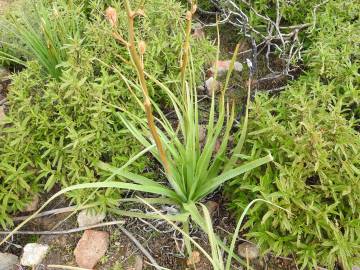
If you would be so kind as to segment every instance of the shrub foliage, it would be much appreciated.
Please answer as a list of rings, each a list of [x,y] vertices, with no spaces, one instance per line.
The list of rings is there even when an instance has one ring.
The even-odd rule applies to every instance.
[[[68,35],[60,48],[66,57],[60,64],[62,71],[60,79],[56,81],[43,65],[39,64],[37,57],[27,56],[26,69],[14,76],[8,97],[7,116],[1,123],[0,130],[0,201],[1,208],[0,222],[4,227],[11,222],[9,215],[23,208],[35,193],[45,190],[49,191],[55,186],[64,187],[75,184],[102,181],[105,176],[93,165],[99,161],[107,162],[114,166],[118,167],[125,163],[140,147],[121,123],[104,104],[113,104],[120,107],[125,104],[128,110],[141,116],[142,112],[126,85],[116,74],[105,67],[104,63],[114,66],[130,79],[137,75],[124,61],[129,61],[127,49],[121,50],[111,34],[111,29],[104,17],[104,12],[107,6],[99,1],[72,1],[62,6],[69,9],[76,4],[82,8],[69,11],[70,15],[77,10],[87,17],[82,23],[81,35],[71,36],[71,31],[62,34]],[[145,65],[150,74],[167,82],[177,80],[178,68],[174,67],[179,61],[184,34],[183,29],[185,8],[174,1],[146,0],[146,16],[139,22],[137,27],[142,37],[150,45],[146,57]],[[194,64],[198,70],[211,57],[213,48],[206,39],[195,41]],[[102,207],[113,205],[119,196],[119,192],[109,189],[98,191],[90,200],[99,202]],[[91,192],[75,191],[70,196],[78,203],[88,198]],[[133,169],[145,172],[145,157],[132,164]],[[163,99],[154,84],[151,89],[154,99]],[[53,6],[49,4],[43,16],[51,17],[54,11]],[[123,12],[122,1],[116,1],[120,19]],[[126,31],[126,22],[119,19],[119,28]],[[70,16],[60,16],[57,20],[67,20]],[[22,53],[13,49],[12,53]],[[61,13],[67,13],[65,8]]]
[[[266,151],[270,151],[274,157],[274,163],[250,172],[245,178],[235,180],[227,190],[232,199],[230,206],[241,213],[247,203],[255,198],[261,198],[272,202],[291,211],[292,216],[269,205],[255,207],[249,211],[249,219],[246,224],[249,236],[255,238],[264,249],[287,255],[295,254],[298,263],[304,268],[320,265],[333,269],[337,263],[345,269],[351,269],[360,256],[360,214],[358,210],[360,206],[360,168],[359,99],[359,51],[354,46],[358,41],[358,20],[359,6],[351,1],[330,1],[322,8],[314,29],[308,35],[309,44],[306,54],[306,63],[310,68],[307,73],[277,97],[259,95],[255,98],[249,120],[248,159],[260,157]]]

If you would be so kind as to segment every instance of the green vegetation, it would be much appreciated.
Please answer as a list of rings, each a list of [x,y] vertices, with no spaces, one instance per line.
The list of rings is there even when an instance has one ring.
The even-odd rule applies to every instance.
[[[358,16],[360,9],[354,2],[329,1],[318,15],[317,23],[307,38],[311,43],[305,54],[308,71],[285,91],[278,96],[258,95],[252,105],[249,121],[248,159],[258,158],[269,150],[275,159],[273,164],[254,170],[242,178],[232,182],[228,189],[231,199],[230,206],[240,214],[249,201],[260,198],[270,201],[292,212],[292,216],[269,205],[255,207],[249,211],[249,218],[245,226],[249,231],[248,236],[254,238],[264,249],[273,251],[277,254],[289,255],[294,254],[298,263],[304,267],[314,268],[319,264],[333,270],[336,261],[345,269],[350,269],[359,259],[360,233],[359,213],[360,201],[360,175],[359,92],[359,50],[354,49],[354,44],[359,43],[359,25]]]
[[[142,40],[137,41],[134,28],[137,17],[142,15],[134,12],[131,7],[129,1],[125,0],[129,29],[126,37],[114,26],[114,37],[128,47],[132,63],[138,74],[138,80],[131,80],[122,74],[121,70],[114,68],[115,73],[119,75],[146,114],[146,118],[129,111],[126,105],[120,106],[104,101],[106,111],[111,111],[127,129],[149,153],[162,164],[167,182],[163,184],[141,174],[137,174],[129,171],[128,166],[136,159],[137,155],[124,165],[117,168],[99,160],[95,165],[112,174],[102,182],[73,185],[63,189],[51,197],[42,207],[39,211],[60,195],[76,190],[84,193],[84,189],[91,189],[112,188],[122,190],[140,191],[157,197],[148,198],[147,202],[158,204],[169,204],[178,206],[180,210],[179,214],[173,215],[167,219],[181,221],[185,232],[189,233],[189,224],[191,220],[203,228],[205,223],[197,208],[197,204],[224,183],[237,176],[269,162],[273,159],[270,154],[241,165],[237,165],[244,143],[246,134],[247,112],[245,118],[245,124],[242,129],[232,134],[234,118],[234,106],[225,103],[225,95],[239,46],[235,50],[226,80],[218,101],[218,111],[215,110],[215,93],[212,94],[208,123],[206,127],[206,138],[204,144],[200,138],[199,125],[199,113],[193,64],[193,60],[190,50],[190,32],[187,30],[183,45],[182,65],[180,71],[180,83],[172,84],[175,88],[171,89],[146,72],[142,63],[142,58],[146,56],[145,45]],[[177,118],[177,128],[166,118],[165,114],[149,96],[147,78],[158,85],[171,102]],[[227,156],[228,143],[231,135],[235,138],[236,143],[231,155]],[[187,23],[186,28],[190,29],[194,7],[187,14]],[[126,216],[133,216],[133,212],[113,209],[113,212]],[[160,218],[160,215],[149,215],[141,213],[137,216],[144,218]],[[142,91],[144,100],[143,105],[134,93]],[[185,243],[189,254],[191,254],[191,243],[187,237]],[[250,100],[250,85],[249,83],[247,105]],[[113,181],[114,177],[118,177],[123,181],[117,182]],[[133,199],[133,201],[143,202],[143,199]],[[160,125],[161,129],[155,126],[155,121]],[[230,259],[226,269],[230,269]],[[215,124],[215,114],[218,118]],[[156,114],[153,114],[152,105]],[[218,141],[218,149],[215,148]]]
[[[62,72],[58,80],[54,80],[52,74],[35,54],[29,55],[26,64],[27,68],[12,78],[11,90],[8,96],[7,117],[0,124],[0,178],[2,182],[0,193],[0,223],[4,227],[11,223],[10,214],[22,209],[35,193],[51,190],[56,185],[63,187],[79,183],[102,181],[108,176],[93,165],[100,161],[107,162],[114,166],[120,166],[126,163],[132,155],[140,150],[139,145],[117,117],[105,106],[105,102],[118,106],[126,105],[128,110],[141,116],[141,110],[122,79],[111,70],[107,70],[101,62],[109,63],[129,78],[135,78],[136,74],[129,65],[123,63],[128,57],[127,49],[119,46],[112,36],[110,27],[103,15],[106,5],[93,1],[93,11],[87,20],[82,19],[83,29],[80,36],[69,29],[60,41],[65,43],[58,46],[66,59],[60,64]],[[146,17],[138,22],[137,30],[148,44],[148,49],[144,65],[152,76],[169,82],[177,80],[178,69],[177,64],[184,36],[182,15],[184,11],[180,4],[170,1],[153,0],[146,3]],[[118,191],[109,189],[95,192],[91,198],[86,191],[73,192],[70,197],[78,204],[86,199],[99,202],[102,208],[115,204],[120,195]],[[214,50],[207,40],[198,40],[194,46],[194,66],[198,71]],[[73,17],[82,18],[81,6],[74,8],[74,4],[62,4],[61,12],[68,16],[58,16],[56,24],[67,26],[72,24]],[[47,11],[41,14],[45,21],[52,21],[54,6],[47,6]],[[132,169],[141,172],[145,167],[145,156],[132,165]],[[163,96],[154,84],[149,86],[154,99],[161,100]],[[126,21],[119,20],[119,31],[126,31]],[[32,40],[22,39],[30,49]],[[14,49],[13,53],[23,53]],[[124,16],[120,12],[119,19]],[[36,23],[30,27],[35,29]],[[75,11],[80,13],[73,16]],[[42,31],[37,27],[36,32]]]
[[[248,82],[247,73],[256,69],[251,60],[240,75],[247,96],[241,121],[237,125],[235,108],[242,98],[230,93],[232,72],[235,60],[257,57],[255,53],[239,52],[240,44],[236,45],[227,75],[219,92],[210,94],[205,112],[200,112],[198,87],[202,82],[204,64],[218,63],[219,53],[208,39],[192,37],[192,23],[197,7],[177,0],[105,0],[73,0],[39,1],[23,0],[23,6],[0,18],[0,63],[18,71],[13,75],[5,107],[6,116],[0,119],[0,225],[5,228],[12,226],[11,216],[23,210],[28,202],[38,193],[54,194],[34,214],[39,213],[57,197],[66,194],[73,205],[99,208],[121,216],[165,220],[184,235],[188,256],[194,247],[202,252],[214,269],[223,270],[232,268],[232,258],[241,261],[233,252],[239,231],[268,251],[278,255],[293,257],[302,270],[319,267],[350,269],[360,263],[360,93],[359,69],[360,65],[360,5],[353,0],[305,1],[267,0],[245,1],[198,1],[199,6],[208,11],[222,9],[223,13],[240,9],[243,14],[230,14],[242,27],[232,25],[228,32],[238,33],[244,46],[257,41],[258,67]],[[229,206],[239,217],[229,248],[215,233],[209,212],[202,204],[206,198],[224,186]],[[283,92],[276,95],[252,91],[257,76],[268,72],[286,77],[292,65],[302,72]],[[210,252],[196,243],[190,234],[190,222],[208,234]],[[156,212],[144,214],[119,207],[120,202],[144,204]],[[160,205],[173,205],[179,212],[166,215],[155,209]],[[19,225],[1,241],[1,245],[34,216]],[[272,72],[272,68],[279,68],[280,72]]]
[[[32,59],[36,59],[53,78],[59,79],[61,75],[61,65],[67,58],[67,52],[63,47],[70,43],[81,39],[81,34],[83,33],[85,20],[80,6],[69,5],[62,1],[53,4],[51,8],[47,6],[41,1],[36,4],[30,5],[30,10],[23,11],[22,9],[8,14],[8,18],[0,22],[3,37],[1,43],[3,47],[0,53],[0,60],[14,62],[21,65],[26,65],[25,60]]]

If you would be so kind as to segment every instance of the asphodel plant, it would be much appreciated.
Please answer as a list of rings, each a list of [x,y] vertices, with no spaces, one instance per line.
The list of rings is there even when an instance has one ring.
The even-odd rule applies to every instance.
[[[192,17],[197,8],[194,4],[187,13],[186,18],[187,29],[182,54],[180,68],[180,84],[172,84],[172,89],[152,76],[144,70],[143,60],[146,55],[146,42],[136,37],[134,20],[139,16],[145,16],[141,3],[138,9],[133,10],[128,0],[124,0],[128,24],[128,34],[126,38],[117,31],[117,18],[115,9],[111,8],[106,11],[107,17],[113,28],[113,35],[122,45],[127,47],[131,61],[127,61],[136,71],[138,79],[134,81],[124,76],[118,68],[111,66],[124,82],[132,93],[142,92],[143,102],[137,99],[137,95],[133,94],[145,112],[146,119],[111,104],[104,104],[111,108],[115,108],[114,113],[130,132],[144,147],[142,155],[148,152],[160,163],[164,170],[165,184],[150,178],[127,171],[129,162],[119,169],[104,163],[99,163],[98,167],[111,172],[111,176],[104,182],[80,184],[68,187],[57,193],[44,204],[34,215],[38,214],[52,200],[60,195],[73,190],[89,188],[95,189],[102,188],[115,188],[126,190],[140,191],[150,195],[152,199],[145,199],[148,203],[157,204],[171,204],[179,207],[179,214],[165,217],[171,220],[183,223],[183,231],[188,234],[189,222],[193,221],[204,229],[204,224],[209,223],[199,215],[198,204],[210,194],[220,188],[225,182],[273,160],[270,154],[261,158],[248,162],[239,161],[245,140],[248,118],[248,105],[245,113],[241,130],[234,131],[234,120],[235,116],[234,105],[226,101],[226,92],[239,48],[239,44],[235,49],[224,85],[216,99],[216,92],[212,93],[206,129],[206,140],[202,143],[199,127],[199,112],[194,70],[192,66],[190,33]],[[152,101],[148,89],[148,82],[155,84],[170,100],[177,118],[175,122],[168,119],[158,104]],[[121,215],[134,216],[134,213],[123,210],[117,210]],[[191,252],[191,242],[187,237],[185,242],[188,252]],[[164,218],[160,215],[144,215],[143,218]],[[250,99],[251,83],[248,83],[247,106]],[[235,141],[234,147],[229,149],[231,138]],[[115,175],[124,181],[113,181]],[[13,231],[14,232],[29,220],[26,220]],[[10,238],[10,234],[1,243]]]

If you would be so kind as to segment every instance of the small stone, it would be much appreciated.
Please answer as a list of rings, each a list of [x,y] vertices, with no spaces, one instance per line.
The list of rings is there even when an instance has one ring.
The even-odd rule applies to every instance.
[[[86,230],[81,238],[78,243],[74,251],[75,258],[77,263],[79,267],[90,269],[94,268],[98,262],[105,254],[108,248],[109,244],[109,233],[107,232],[91,230]]]
[[[226,74],[230,67],[231,60],[226,60],[224,61],[217,61],[217,72],[219,76]],[[238,72],[241,72],[243,69],[243,65],[239,62],[235,61],[234,64],[234,70]],[[216,61],[210,69],[210,71],[214,74],[216,69]]]
[[[188,266],[192,266],[200,262],[200,253],[197,251],[193,251],[190,257],[188,258],[187,263]]]
[[[104,212],[98,213],[94,213],[85,209],[81,211],[80,212],[78,215],[77,220],[79,227],[90,226],[101,223],[105,218],[105,216],[106,216]]]
[[[215,93],[219,91],[221,87],[221,83],[218,81],[213,78],[215,77],[210,77],[205,81],[205,85],[207,90],[208,95],[212,96],[212,93]]]
[[[37,210],[38,209],[40,200],[38,195],[35,195],[32,199],[26,206],[24,211],[27,212],[32,212]]]
[[[167,215],[175,215],[179,214],[179,210],[173,206],[163,206],[161,207],[163,211],[165,211]]]
[[[245,242],[241,244],[239,244],[238,249],[238,255],[239,255],[244,258],[250,259],[251,260],[257,258],[259,255],[259,250],[257,246],[251,243]]]
[[[352,270],[360,270],[360,267],[358,266],[354,266],[353,265]]]
[[[8,253],[0,253],[0,270],[11,270],[16,269],[16,266],[19,262],[18,257],[12,254]]]
[[[45,257],[48,251],[49,247],[48,245],[39,244],[35,243],[27,243],[23,249],[23,253],[21,259],[20,264],[24,266],[35,266],[41,264],[42,261]]]
[[[218,209],[219,205],[217,202],[213,201],[210,201],[206,202],[205,206],[206,206],[209,212],[210,216]]]

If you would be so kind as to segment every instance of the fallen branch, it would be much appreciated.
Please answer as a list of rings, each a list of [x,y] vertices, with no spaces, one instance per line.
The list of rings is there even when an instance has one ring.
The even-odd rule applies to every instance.
[[[94,225],[81,227],[67,230],[57,231],[19,231],[13,232],[13,234],[28,235],[57,235],[75,233],[86,230],[101,227],[123,224],[126,222],[122,220],[120,221],[116,221],[101,223]],[[12,232],[13,231],[0,231],[0,235],[6,235]]]
[[[151,255],[133,235],[127,230],[123,227],[119,225],[118,224],[119,229],[136,245],[139,249],[149,260],[154,267],[158,270],[165,269],[161,267],[160,267],[156,261]]]

